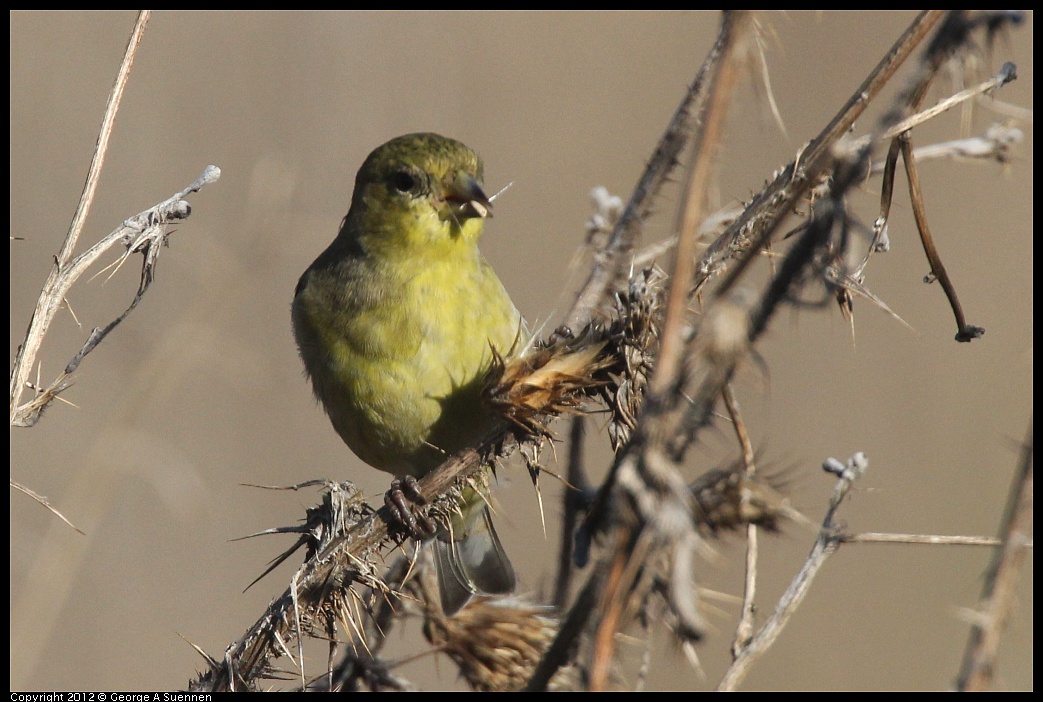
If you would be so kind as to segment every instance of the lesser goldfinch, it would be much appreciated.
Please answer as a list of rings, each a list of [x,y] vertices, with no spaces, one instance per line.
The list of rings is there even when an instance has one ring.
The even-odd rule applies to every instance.
[[[482,189],[483,165],[476,153],[460,142],[429,132],[398,137],[373,150],[358,171],[350,207],[336,238],[299,279],[292,307],[293,328],[301,356],[315,393],[342,439],[365,463],[398,476],[421,477],[442,463],[449,455],[483,437],[501,421],[481,400],[482,381],[496,353],[506,356],[523,333],[523,321],[511,298],[476,246],[492,204]],[[434,540],[443,609],[450,615],[464,605],[472,593],[497,594],[513,591],[516,576],[493,528],[485,498],[466,489],[458,518]]]

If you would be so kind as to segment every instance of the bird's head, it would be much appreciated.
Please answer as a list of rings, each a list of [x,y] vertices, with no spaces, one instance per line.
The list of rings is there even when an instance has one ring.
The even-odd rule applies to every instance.
[[[491,217],[492,204],[482,189],[482,162],[475,152],[460,142],[432,133],[416,133],[398,137],[376,148],[367,158],[358,172],[350,210],[346,222],[366,249],[376,246],[382,249],[423,247],[424,251],[433,252],[431,246],[475,245],[481,233],[484,218]]]

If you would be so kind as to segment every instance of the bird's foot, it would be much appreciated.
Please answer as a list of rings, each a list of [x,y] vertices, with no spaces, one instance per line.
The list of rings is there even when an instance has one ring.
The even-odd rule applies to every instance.
[[[426,504],[418,483],[412,475],[394,479],[391,488],[385,495],[384,502],[391,512],[393,518],[401,529],[407,533],[410,537],[424,541],[434,535],[437,530],[437,526],[431,518],[416,511],[415,507]]]

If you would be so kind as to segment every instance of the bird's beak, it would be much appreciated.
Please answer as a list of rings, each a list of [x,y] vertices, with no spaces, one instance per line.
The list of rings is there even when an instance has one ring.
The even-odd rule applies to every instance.
[[[445,193],[445,200],[458,207],[454,208],[458,217],[467,218],[477,217],[484,218],[491,218],[492,203],[474,178],[461,170],[448,186]]]

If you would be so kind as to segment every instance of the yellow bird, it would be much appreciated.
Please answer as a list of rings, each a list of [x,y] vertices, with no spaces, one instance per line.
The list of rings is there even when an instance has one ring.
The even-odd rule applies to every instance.
[[[292,307],[293,327],[306,372],[336,431],[352,450],[369,465],[397,476],[421,477],[442,463],[449,455],[485,436],[502,421],[481,401],[482,380],[496,352],[505,356],[524,335],[524,321],[492,268],[477,248],[491,204],[482,189],[483,168],[480,158],[463,143],[434,134],[420,133],[398,137],[373,150],[358,171],[350,208],[335,239],[299,279]],[[486,501],[472,490],[465,490],[460,516],[434,539],[442,605],[448,615],[460,609],[473,593],[496,594],[513,591],[516,576],[492,525]]]

